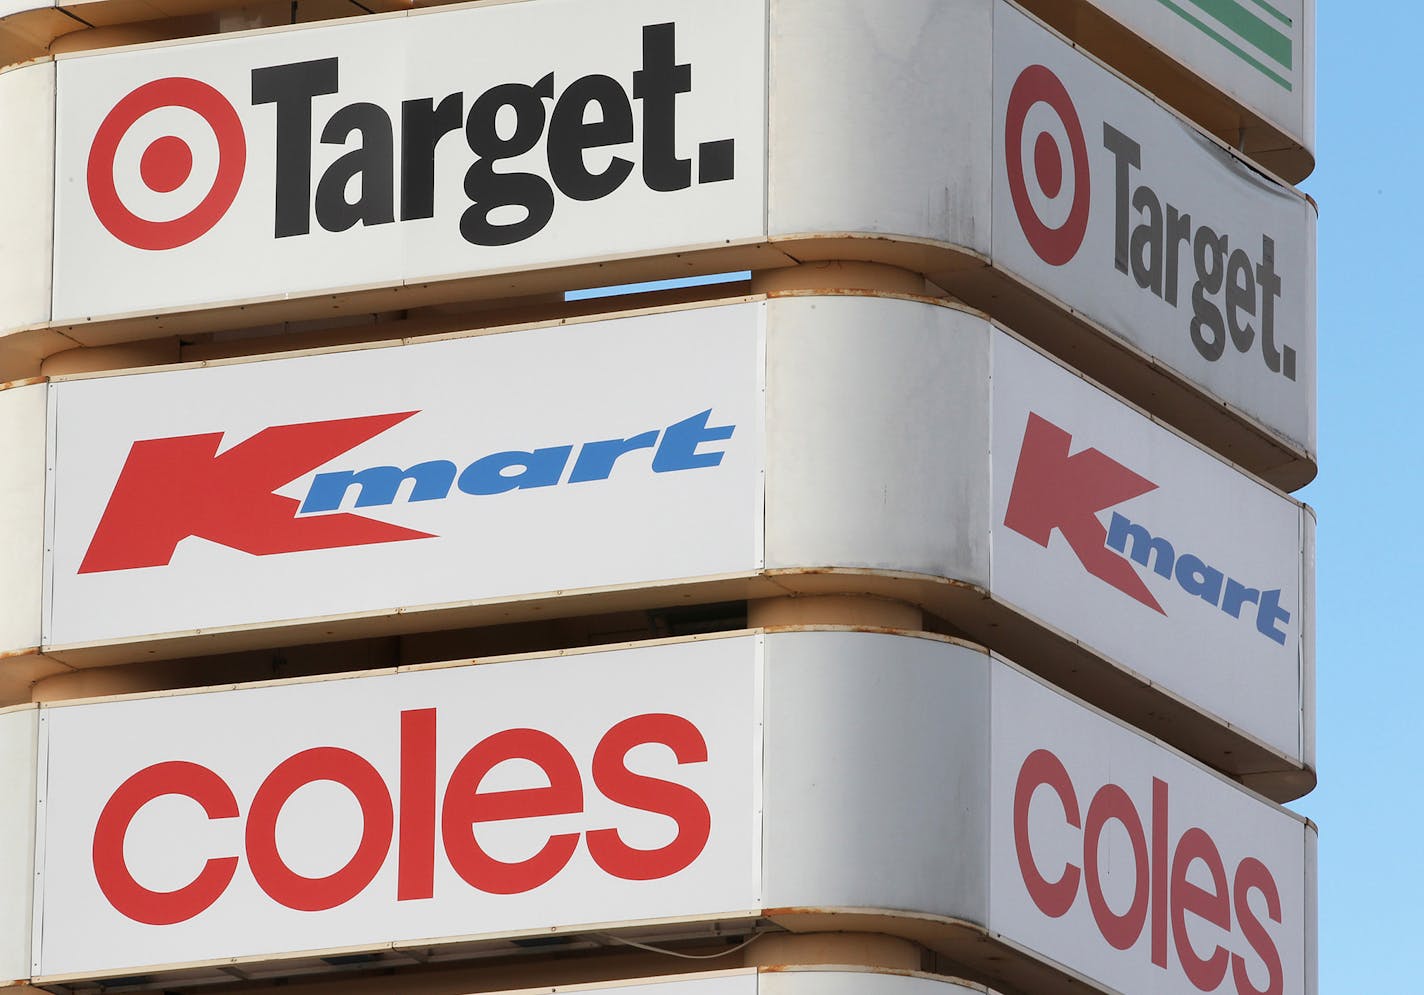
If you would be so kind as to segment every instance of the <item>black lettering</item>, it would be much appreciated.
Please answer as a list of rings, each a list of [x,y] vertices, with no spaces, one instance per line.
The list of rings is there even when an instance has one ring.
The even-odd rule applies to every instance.
[[[338,87],[338,59],[330,58],[254,69],[251,74],[252,102],[254,106],[267,103],[276,104],[276,141],[274,235],[278,238],[309,233],[311,198],[311,160],[312,104],[314,96],[337,93]]]
[[[1220,236],[1208,226],[1203,225],[1196,232],[1193,242],[1195,270],[1197,279],[1192,291],[1193,318],[1190,324],[1190,336],[1199,353],[1209,361],[1216,361],[1222,356],[1226,342],[1226,332],[1221,311],[1210,298],[1221,291],[1224,280],[1228,241],[1227,236]]]
[[[1114,260],[1116,268],[1124,274],[1129,273],[1129,213],[1130,169],[1140,166],[1141,146],[1108,124],[1103,125],[1103,144],[1115,157],[1115,225]]]
[[[1248,255],[1242,250],[1238,249],[1231,252],[1228,260],[1225,287],[1225,307],[1227,324],[1234,345],[1239,352],[1244,353],[1250,349],[1255,339],[1255,329],[1251,323],[1240,320],[1239,315],[1243,312],[1249,317],[1256,316],[1256,286],[1252,272],[1252,263]]]
[[[704,142],[698,146],[699,157],[698,180],[699,184],[719,182],[733,179],[735,175],[735,139],[724,139],[716,141]]]
[[[353,133],[359,133],[361,141],[359,146],[336,159],[323,174],[316,191],[315,210],[317,221],[326,231],[345,231],[359,223],[369,226],[394,222],[394,143],[391,119],[381,107],[370,103],[353,103],[335,112],[322,130],[321,141],[325,144],[344,145]],[[347,199],[349,184],[353,178],[358,181],[359,193],[354,203]]]
[[[643,68],[634,72],[633,95],[642,102],[643,140],[643,175],[645,183],[652,191],[666,192],[687,188],[691,182],[691,160],[676,158],[676,95],[691,92],[691,64],[676,64],[675,49],[675,23],[647,25],[643,29]]]
[[[459,130],[463,122],[463,94],[457,92],[445,96],[437,106],[432,98],[405,100],[401,106],[401,220],[431,218],[434,214],[435,151],[441,139],[448,133]]]
[[[1136,226],[1132,232],[1130,244],[1130,257],[1132,274],[1139,287],[1147,289],[1160,298],[1163,294],[1162,279],[1162,249],[1164,234],[1161,202],[1149,186],[1143,185],[1133,193],[1132,205],[1146,215],[1146,221]]]
[[[1179,269],[1180,261],[1180,246],[1186,244],[1190,253],[1192,233],[1192,219],[1190,214],[1179,214],[1175,206],[1168,204],[1165,237],[1165,280],[1164,299],[1174,307],[1178,306]]]
[[[563,92],[554,108],[549,124],[548,159],[551,176],[561,192],[577,201],[593,201],[610,194],[624,182],[633,168],[633,162],[614,155],[603,170],[596,173],[589,170],[585,155],[586,150],[626,144],[634,140],[632,109],[627,94],[616,80],[606,75],[589,75],[578,79]],[[587,120],[590,107],[598,108],[598,118],[593,121]]]
[[[472,105],[466,124],[466,141],[478,158],[465,174],[464,190],[472,205],[461,216],[460,233],[471,244],[486,246],[510,245],[530,237],[546,227],[554,211],[554,195],[549,183],[535,173],[497,173],[494,168],[499,161],[528,153],[542,137],[547,116],[542,100],[553,98],[553,74],[549,74],[533,86],[515,83],[497,85],[481,95]],[[500,136],[496,121],[500,110],[507,107],[515,113],[514,131],[507,139]],[[491,220],[493,212],[512,207],[524,210],[524,218],[513,221]]]
[[[1257,283],[1261,290],[1261,345],[1264,361],[1271,372],[1282,372],[1282,353],[1277,349],[1274,338],[1275,301],[1281,295],[1282,283],[1274,268],[1274,240],[1263,234],[1261,262],[1257,265],[1255,273]],[[1295,379],[1295,351],[1287,347],[1284,351],[1285,356],[1284,373],[1291,380]]]

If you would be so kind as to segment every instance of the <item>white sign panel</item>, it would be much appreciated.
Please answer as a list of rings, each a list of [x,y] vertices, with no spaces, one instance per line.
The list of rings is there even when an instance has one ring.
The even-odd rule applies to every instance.
[[[1240,438],[1226,426],[1203,427],[1189,409],[1222,406],[1274,436],[1286,464],[1315,453],[1314,211],[1304,196],[1261,175],[1193,127],[1002,0],[905,0],[881,17],[875,45],[865,45],[863,2],[828,0],[816,5],[682,0],[523,0],[64,57],[57,62],[54,248],[38,244],[26,257],[53,258],[53,320],[83,340],[111,318],[405,286],[594,261],[603,262],[717,247],[756,245],[768,265],[827,252],[826,234],[867,234],[862,250],[900,266],[909,240],[928,276],[990,308],[1045,299],[1090,321],[1202,395],[1172,416],[1200,431]],[[968,254],[1015,279],[984,282],[963,267]],[[903,100],[908,77],[924,91],[913,114],[884,112]],[[1128,376],[1124,366],[1104,360],[1098,377]],[[28,281],[25,297],[49,298],[46,282]],[[1,324],[13,327],[33,310],[23,306]],[[1302,467],[1260,466],[1295,478]],[[33,213],[33,196],[11,206]]]
[[[16,13],[25,12],[55,6],[54,0],[47,2],[40,0],[0,0],[0,17],[8,17]]]
[[[755,909],[759,902],[757,659],[748,640],[715,640],[594,654],[48,709],[42,722],[49,749],[43,809],[43,928],[35,948],[36,977],[461,935],[549,931],[549,927]]]
[[[996,4],[994,39],[994,171],[992,252],[996,265],[1020,275],[1191,381],[1309,450],[1315,446],[1315,216],[1302,196],[1260,175],[1136,90],[1006,4]]]
[[[1257,112],[1308,147],[1313,131],[1313,35],[1314,0],[1156,0],[1089,0],[1094,5],[1245,106]]]
[[[760,561],[760,465],[759,331],[765,305],[751,303],[575,325],[273,361],[58,383],[52,386],[52,434],[62,438],[51,473],[54,534],[45,645],[70,645],[137,635],[439,604],[756,570]]]
[[[36,384],[0,389],[0,464],[5,470],[0,475],[0,653],[28,650],[39,646],[43,597],[42,585],[44,548],[44,492],[46,387]]]
[[[764,231],[765,1],[626,0],[592,5],[575,0],[527,0],[61,60],[59,71],[54,321],[439,278],[759,239]]]
[[[0,985],[29,977],[33,903],[36,791],[39,769],[37,751],[38,709],[33,705],[0,711],[0,797],[5,798],[6,804],[0,812]]]
[[[851,909],[880,918],[879,933],[909,932],[939,951],[977,937],[988,974],[1007,951],[1126,992],[1305,995],[1313,991],[1313,828],[1299,818],[980,650],[937,638],[835,630],[700,638],[640,647],[44,707],[38,714],[39,762],[20,748],[9,768],[41,793],[14,811],[38,813],[32,977],[56,981],[333,950],[506,938],[617,923],[769,917],[793,928],[798,909]],[[809,990],[850,994],[871,989],[848,982]],[[895,855],[867,865],[864,853]]]
[[[1160,995],[1299,995],[1313,990],[1309,943],[1315,924],[1307,921],[1307,829],[1298,818],[1235,787],[1129,729],[1106,720],[1009,667],[994,668],[993,705],[990,929],[1116,991]]]
[[[281,644],[280,626],[321,619],[352,633],[356,617],[398,621],[398,614],[729,577],[841,567],[906,572],[972,584],[996,600],[1285,757],[1314,763],[1306,736],[1311,597],[1304,580],[1312,540],[1302,506],[1234,469],[975,315],[925,303],[847,297],[777,299],[299,357],[57,382],[48,386],[52,460],[42,648],[59,656],[133,639],[165,646],[212,629],[243,628],[245,645]],[[886,494],[901,495],[895,517],[876,513]],[[931,429],[905,434],[906,412]],[[945,423],[964,430],[949,442],[940,438]],[[867,434],[898,443],[866,447]]]
[[[994,595],[1291,756],[1301,756],[1300,675],[1306,606],[1302,593],[1301,507],[1148,419],[1129,412],[1121,402],[1004,334],[995,340],[993,407],[993,586]]]
[[[52,238],[56,75],[53,63],[37,62],[0,71],[0,134],[11,136],[0,162],[0,258],[5,262],[0,268],[0,353],[10,344],[5,333],[24,326],[46,323],[50,317],[52,261]],[[17,376],[8,362],[6,371],[0,371],[0,382]],[[0,26],[0,42],[6,40]]]

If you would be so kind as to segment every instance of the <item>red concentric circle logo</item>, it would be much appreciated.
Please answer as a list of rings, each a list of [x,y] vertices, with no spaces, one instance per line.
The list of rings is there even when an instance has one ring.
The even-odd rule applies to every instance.
[[[1005,155],[1010,193],[1022,230],[1035,253],[1047,264],[1058,266],[1070,261],[1081,246],[1089,220],[1090,184],[1086,144],[1077,112],[1063,83],[1044,65],[1031,65],[1022,71],[1011,90],[1005,114]],[[1071,175],[1065,178],[1064,151],[1071,160]],[[1025,160],[1032,160],[1031,176],[1025,174]],[[1026,139],[1033,139],[1032,151],[1026,149]],[[1071,184],[1066,190],[1065,179]]]
[[[138,87],[118,102],[101,123],[92,144],[87,164],[87,185],[94,212],[105,228],[122,242],[141,250],[165,250],[188,244],[206,233],[220,220],[235,199],[245,171],[246,153],[245,135],[237,112],[221,93],[206,83],[186,77],[167,77]],[[138,216],[121,198],[114,174],[121,144],[135,124],[151,113],[165,108],[182,108],[197,114],[211,131],[217,146],[217,166],[210,185],[196,205],[178,217],[160,220]],[[201,182],[194,174],[194,150],[183,137],[166,134],[153,139],[138,158],[137,175],[144,188],[155,194],[176,196],[191,180]]]

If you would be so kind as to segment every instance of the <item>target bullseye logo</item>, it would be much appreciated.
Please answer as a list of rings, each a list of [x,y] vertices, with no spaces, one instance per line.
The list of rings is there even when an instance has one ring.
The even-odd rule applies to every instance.
[[[1005,114],[1005,156],[1010,194],[1021,227],[1033,251],[1046,263],[1059,267],[1073,258],[1083,242],[1089,218],[1090,179],[1087,149],[1078,114],[1062,81],[1044,65],[1032,65],[1022,70],[1010,93]],[[1065,178],[1065,158],[1071,163],[1071,170]]]
[[[145,250],[164,250],[186,245],[212,229],[231,206],[242,183],[246,164],[246,138],[240,119],[230,102],[212,86],[189,77],[169,77],[144,84],[123,97],[104,118],[92,142],[87,165],[87,185],[91,204],[99,221],[112,235],[128,245]],[[125,138],[135,133],[147,118],[176,109],[198,117],[209,133],[200,137],[216,145],[216,164],[209,163],[205,176],[198,169],[191,135],[160,134],[147,142],[134,165],[124,161]],[[145,217],[131,208],[133,190],[125,197],[120,194],[120,178],[125,172],[136,173],[146,203],[153,197],[174,199],[180,205],[191,199],[197,204],[174,217],[155,218],[150,210]],[[207,187],[194,192],[187,188],[207,181]]]

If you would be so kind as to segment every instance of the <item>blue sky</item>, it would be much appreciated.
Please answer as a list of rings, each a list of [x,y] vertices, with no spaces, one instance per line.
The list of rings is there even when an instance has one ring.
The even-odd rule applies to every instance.
[[[1411,302],[1424,284],[1421,257],[1407,239],[1424,228],[1420,178],[1424,168],[1416,76],[1421,64],[1417,43],[1424,16],[1417,3],[1400,0],[1363,4],[1342,0],[1320,0],[1317,10],[1317,170],[1302,186],[1319,201],[1319,375],[1320,477],[1301,494],[1318,512],[1318,701],[1320,787],[1293,806],[1320,824],[1321,993],[1423,991],[1418,964],[1420,913],[1416,904],[1424,886],[1419,835],[1424,805],[1409,773],[1424,737],[1424,685],[1416,636],[1405,623],[1421,613],[1414,573],[1424,546],[1411,525],[1422,477],[1414,447],[1424,433],[1417,369],[1424,360],[1420,319]]]

